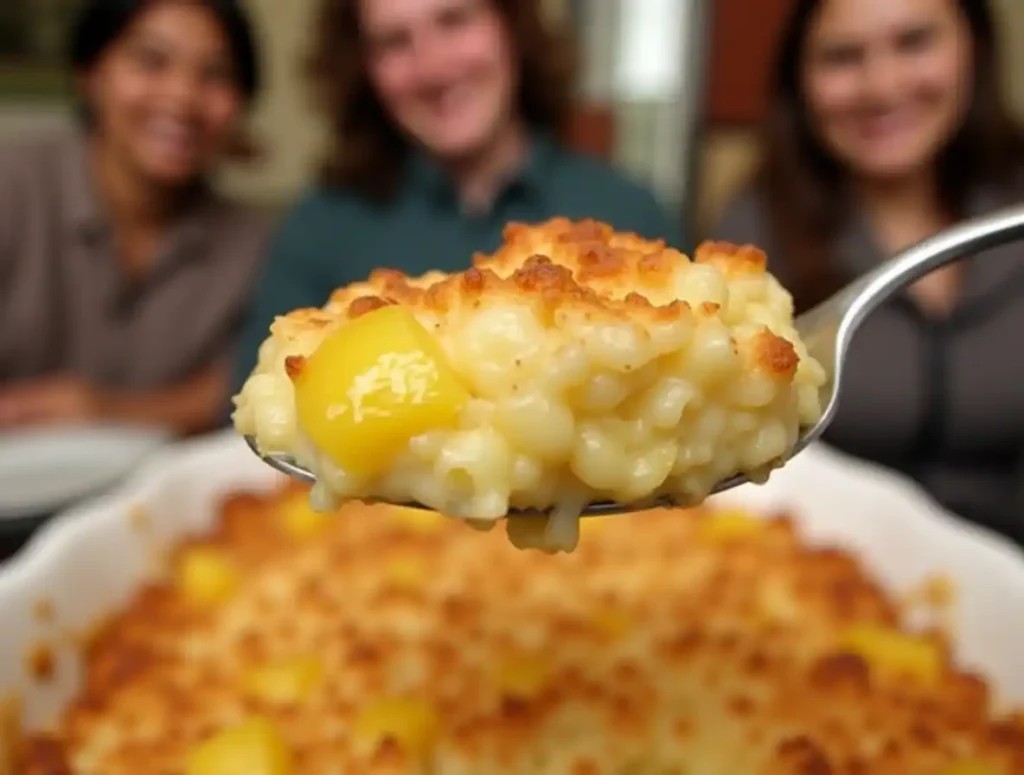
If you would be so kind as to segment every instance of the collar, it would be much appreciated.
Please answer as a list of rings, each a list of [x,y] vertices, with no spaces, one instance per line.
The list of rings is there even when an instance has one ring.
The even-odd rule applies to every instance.
[[[110,229],[110,220],[92,172],[89,156],[89,138],[84,132],[74,132],[59,149],[59,171],[66,204],[62,209],[63,224],[67,233],[74,238],[91,242],[106,237]],[[176,248],[193,246],[202,238],[216,204],[216,196],[207,181],[201,181],[194,196],[171,229],[168,243]]]
[[[557,143],[548,131],[534,130],[529,134],[527,157],[521,165],[500,188],[501,192],[517,188],[530,193],[534,193],[542,191],[548,178],[552,163],[558,151]],[[450,202],[457,200],[450,176],[440,161],[421,150],[417,150],[410,156],[408,179],[412,191],[421,192],[431,197]]]

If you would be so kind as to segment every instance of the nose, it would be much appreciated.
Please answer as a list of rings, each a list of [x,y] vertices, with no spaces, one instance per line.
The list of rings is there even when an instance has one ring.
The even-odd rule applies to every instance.
[[[432,30],[423,30],[413,42],[413,61],[414,67],[421,84],[428,88],[444,85],[449,79],[450,63],[449,47],[444,39],[443,32]]]
[[[863,94],[873,103],[880,106],[888,105],[896,100],[901,89],[901,77],[899,63],[896,57],[885,53],[876,53],[865,58],[862,69],[862,86]]]
[[[197,103],[201,89],[200,76],[189,67],[177,67],[169,69],[163,83],[163,97],[167,106],[173,109],[175,113],[181,116],[187,116],[193,112]]]

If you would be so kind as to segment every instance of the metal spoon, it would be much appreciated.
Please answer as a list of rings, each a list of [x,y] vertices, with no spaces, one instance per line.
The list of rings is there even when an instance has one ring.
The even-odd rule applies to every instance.
[[[1024,206],[1017,205],[986,216],[961,223],[905,250],[873,271],[859,278],[813,309],[797,317],[796,327],[808,351],[824,368],[828,378],[821,388],[822,415],[815,425],[803,429],[796,444],[789,454],[790,459],[820,437],[836,415],[841,394],[844,360],[855,332],[870,313],[900,290],[912,284],[933,270],[970,255],[1024,238]],[[585,509],[583,516],[603,516],[677,504],[668,495],[635,503],[594,502]],[[306,483],[314,483],[316,476],[287,456],[275,454],[261,455],[252,437],[246,436],[249,445],[270,467]],[[712,495],[748,482],[747,476],[739,474],[717,484]],[[417,503],[394,504],[425,509],[431,508]],[[538,513],[532,510],[510,511],[509,515]]]

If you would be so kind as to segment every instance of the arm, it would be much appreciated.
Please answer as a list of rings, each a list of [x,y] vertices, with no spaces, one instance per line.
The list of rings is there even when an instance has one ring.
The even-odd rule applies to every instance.
[[[99,417],[113,422],[140,423],[167,427],[178,435],[190,435],[210,430],[217,426],[221,417],[224,399],[230,384],[230,369],[227,363],[221,362],[210,367],[205,371],[180,383],[146,392],[101,391],[96,398],[96,412]]]
[[[209,430],[217,425],[228,385],[229,369],[221,362],[194,377],[173,385],[145,391],[114,390],[96,386],[77,376],[56,376],[30,380],[3,387],[0,391],[0,429],[8,427],[61,424],[97,420],[162,426],[179,435],[188,435]]]

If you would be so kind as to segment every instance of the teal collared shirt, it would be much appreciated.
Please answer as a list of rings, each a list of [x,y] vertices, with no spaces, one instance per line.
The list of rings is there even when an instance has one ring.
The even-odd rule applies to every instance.
[[[456,191],[439,166],[419,156],[412,159],[399,194],[383,207],[350,192],[316,188],[307,193],[286,216],[272,244],[241,344],[233,386],[237,391],[256,363],[257,352],[275,316],[297,308],[322,306],[335,288],[363,279],[374,269],[388,266],[414,276],[433,269],[457,272],[469,267],[474,251],[493,252],[501,244],[503,227],[510,221],[537,222],[556,216],[597,219],[648,238],[666,240],[671,246],[683,247],[678,226],[657,203],[651,192],[598,160],[569,151],[542,135],[533,139],[530,156],[517,176],[509,180],[488,212],[468,213],[461,206]]]

